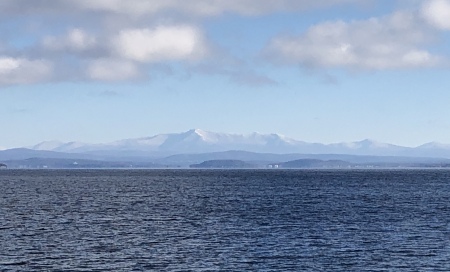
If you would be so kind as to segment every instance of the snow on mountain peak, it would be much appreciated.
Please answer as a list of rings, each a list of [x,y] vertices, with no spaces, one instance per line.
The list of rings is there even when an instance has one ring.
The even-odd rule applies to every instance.
[[[341,145],[352,149],[369,148],[369,149],[374,148],[387,148],[392,146],[392,145],[384,143],[383,143],[369,139],[364,139],[364,140],[353,142],[342,143]],[[336,144],[334,145],[338,145],[340,144]]]
[[[194,133],[201,137],[203,140],[207,140],[209,135],[210,137],[211,135],[211,133],[205,131],[200,129],[194,129]]]
[[[450,149],[450,144],[445,144],[438,142],[437,142],[433,141],[435,142],[430,142],[422,145],[417,148],[425,148],[430,149],[435,148],[446,149]]]
[[[44,141],[31,147],[31,149],[38,150],[51,150],[57,148],[65,143],[58,141]]]
[[[256,132],[244,134],[217,133],[199,129],[193,129],[179,133],[158,134],[150,137],[125,139],[109,143],[97,144],[88,144],[77,142],[62,143],[57,141],[53,141],[43,142],[30,148],[36,150],[45,150],[75,153],[108,151],[111,155],[115,152],[152,152],[168,154],[178,154],[216,152],[234,150],[265,153],[292,153],[315,154],[348,154],[371,155],[420,155],[422,156],[427,155],[443,154],[442,152],[450,152],[450,145],[433,142],[414,148],[403,147],[379,142],[368,139],[352,142],[344,142],[331,144],[309,143],[300,141],[278,134],[265,134]]]
[[[201,135],[207,132],[201,129],[193,129],[193,130],[196,134]]]
[[[200,129],[192,129],[185,133],[186,134],[191,137],[194,136],[199,137],[202,141],[209,142],[217,142],[218,140],[218,134],[216,133],[210,132]]]

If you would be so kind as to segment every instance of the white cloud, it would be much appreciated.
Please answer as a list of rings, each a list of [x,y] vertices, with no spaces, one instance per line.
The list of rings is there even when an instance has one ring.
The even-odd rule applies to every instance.
[[[0,57],[0,84],[2,85],[25,84],[29,84],[43,81],[49,78],[52,74],[52,65],[50,62],[43,60],[31,60],[23,58]]]
[[[121,0],[60,0],[49,5],[47,0],[2,0],[2,12],[24,13],[50,12],[61,14],[61,12],[88,11],[96,11],[137,16],[145,16],[154,15],[160,13],[174,12],[194,16],[214,16],[229,12],[244,15],[257,15],[271,13],[281,11],[287,11],[306,10],[316,8],[321,8],[350,3],[362,4],[360,0],[317,0],[313,1],[309,0],[188,0],[129,0],[125,1]]]
[[[446,30],[450,30],[450,0],[428,0],[422,8],[422,13],[425,19],[431,24],[436,27],[440,29]]]
[[[136,78],[140,75],[138,67],[133,63],[128,61],[109,59],[99,59],[91,62],[87,69],[87,77],[94,80],[115,81],[127,80]]]
[[[358,69],[373,69],[377,70],[386,69],[415,68],[436,66],[441,59],[421,47],[430,41],[430,32],[421,25],[416,15],[412,13],[401,12],[385,17],[360,21],[346,22],[339,21],[322,23],[309,28],[304,34],[294,37],[278,37],[272,40],[267,51],[282,62],[302,65],[312,67],[320,67],[325,68],[340,67]]]
[[[0,55],[20,55],[24,58],[13,58],[10,64],[4,63],[0,71],[0,83],[38,81],[42,78],[81,80],[102,80],[109,81],[135,79],[147,74],[150,64],[165,64],[180,63],[191,72],[194,66],[200,64],[219,67],[226,66],[225,71],[217,73],[231,78],[239,83],[252,85],[273,84],[272,80],[256,73],[240,73],[254,70],[226,64],[221,58],[233,59],[235,50],[230,50],[229,55],[209,41],[201,26],[210,22],[210,17],[226,14],[236,14],[244,16],[254,16],[286,12],[296,12],[347,4],[363,5],[375,1],[347,0],[149,0],[59,0],[49,4],[49,0],[1,0],[0,17],[3,21],[17,18],[27,23],[18,27],[17,34],[6,35],[4,49],[0,49]],[[284,63],[322,68],[343,67],[353,69],[394,69],[428,67],[440,64],[442,59],[426,49],[437,30],[430,25],[443,29],[450,29],[450,0],[427,0],[418,13],[399,12],[386,17],[347,22],[339,21],[320,23],[309,28],[305,33],[295,36],[280,36],[273,39],[268,47],[273,56]],[[417,0],[407,6],[421,7],[422,2]],[[56,36],[58,29],[70,29],[65,33]],[[31,43],[13,48],[21,40]],[[243,62],[251,62],[249,54],[243,57]],[[31,20],[42,19],[40,23],[30,24]],[[246,37],[242,37],[242,42],[253,43]],[[42,58],[50,61],[32,61],[36,58]],[[32,39],[21,38],[32,33]],[[25,68],[40,65],[40,69]],[[15,68],[14,63],[20,63],[20,68]],[[28,72],[19,76],[19,70]],[[49,25],[57,21],[59,26]],[[38,42],[32,45],[36,37]]]
[[[89,34],[83,30],[78,28],[74,28],[68,32],[65,36],[60,37],[48,36],[44,38],[42,43],[45,48],[52,50],[63,50],[78,51],[82,51],[90,49],[96,46],[97,42],[94,36]]]
[[[130,28],[103,33],[102,35],[97,37],[80,28],[75,28],[69,31],[64,36],[48,36],[43,39],[41,43],[44,49],[52,51],[59,51],[64,53],[82,55],[91,59],[100,58],[127,59],[133,61],[151,63],[165,61],[176,61],[195,60],[206,56],[208,52],[208,48],[207,43],[200,30],[196,27],[187,25],[163,26],[162,25],[154,28]]]
[[[207,50],[201,34],[196,28],[188,26],[161,26],[154,29],[134,29],[122,30],[119,35],[113,39],[113,44],[117,53],[123,57],[132,60],[142,62],[152,62],[176,60],[189,60],[199,58],[205,55]]]
[[[200,30],[194,26],[184,25],[177,25],[165,26],[161,25],[154,28],[131,28],[106,31],[97,37],[82,28],[76,28],[72,29],[62,36],[48,36],[42,39],[39,54],[53,60],[61,69],[57,70],[56,76],[65,78],[75,75],[75,78],[91,80],[118,81],[139,78],[146,74],[150,64],[175,61],[180,62],[198,61],[207,56],[209,50],[207,42]],[[58,51],[57,56],[51,51]]]

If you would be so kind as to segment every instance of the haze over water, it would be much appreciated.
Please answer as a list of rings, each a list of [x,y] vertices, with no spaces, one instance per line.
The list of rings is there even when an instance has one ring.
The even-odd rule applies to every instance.
[[[450,271],[449,227],[450,209],[450,172],[441,170],[316,171],[312,170],[275,171],[233,170],[54,170],[28,171],[6,170],[0,173],[0,271],[7,271],[173,271],[200,270],[317,271]]]

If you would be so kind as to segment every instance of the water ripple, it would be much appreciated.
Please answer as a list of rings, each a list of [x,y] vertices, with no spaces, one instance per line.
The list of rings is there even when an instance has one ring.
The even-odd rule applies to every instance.
[[[91,170],[25,171],[5,170],[0,173],[0,271],[218,271],[249,271],[450,271],[450,223],[450,171],[253,171],[185,171],[159,170],[121,171]]]

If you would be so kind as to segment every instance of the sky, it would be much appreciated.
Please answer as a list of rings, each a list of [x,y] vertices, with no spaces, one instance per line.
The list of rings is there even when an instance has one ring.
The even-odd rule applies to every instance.
[[[302,141],[328,143],[345,142],[369,139],[407,146],[416,146],[433,141],[450,144],[450,0],[156,0],[1,0],[0,8],[0,149],[34,145],[42,141],[52,140],[100,143],[129,138],[144,137],[162,133],[182,132],[194,128],[210,131],[243,134],[254,132],[282,134]]]

